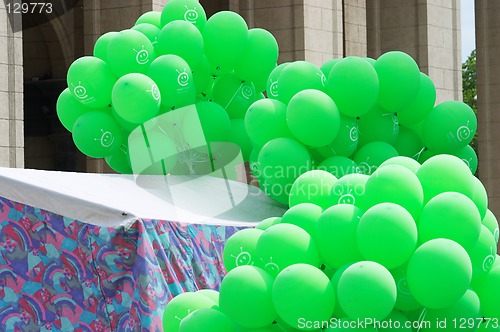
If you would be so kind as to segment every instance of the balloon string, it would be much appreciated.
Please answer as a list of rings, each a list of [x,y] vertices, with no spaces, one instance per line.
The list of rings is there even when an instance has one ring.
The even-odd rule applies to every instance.
[[[226,106],[225,107],[224,109],[226,110],[229,106],[240,91],[242,88],[244,84],[244,82],[242,82],[240,86],[233,95]]]
[[[421,330],[423,323],[424,320],[426,316],[427,312],[427,308],[425,306],[424,308],[420,314],[418,320],[419,323],[417,331],[418,332]]]
[[[420,159],[421,154],[425,151],[426,148],[424,146],[422,149],[413,156],[413,158],[416,158],[416,160]]]

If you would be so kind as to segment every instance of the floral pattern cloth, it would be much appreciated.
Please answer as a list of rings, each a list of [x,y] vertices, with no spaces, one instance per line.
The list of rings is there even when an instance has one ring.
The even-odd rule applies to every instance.
[[[193,224],[169,221],[138,219],[130,227],[112,228],[92,225],[0,197],[0,331],[18,332],[51,331],[99,332],[103,331],[162,331],[162,314],[168,300],[183,292],[207,288],[218,289],[225,271],[222,261],[222,250],[226,239],[243,227]]]

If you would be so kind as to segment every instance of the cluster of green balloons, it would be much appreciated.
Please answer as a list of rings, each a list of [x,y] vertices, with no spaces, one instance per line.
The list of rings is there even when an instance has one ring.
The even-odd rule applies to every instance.
[[[223,253],[224,266],[228,272],[221,284],[218,302],[209,306],[214,319],[209,329],[193,329],[189,331],[332,331],[336,329],[319,324],[330,321],[332,317],[343,320],[371,319],[381,321],[398,318],[400,322],[422,320],[434,323],[438,320],[468,319],[480,323],[482,317],[500,320],[500,260],[496,252],[499,236],[499,224],[489,208],[486,189],[458,157],[443,154],[432,157],[422,164],[409,157],[397,156],[383,162],[373,174],[346,174],[339,179],[324,170],[311,170],[299,176],[290,190],[290,209],[281,217],[268,218],[252,228],[241,230],[227,240]],[[188,306],[181,317],[180,328],[167,331],[185,331],[182,326],[196,320],[196,306]],[[178,313],[178,303],[170,302],[165,310],[165,324],[174,321],[172,313]]]
[[[57,114],[64,127],[71,132],[77,148],[90,157],[104,158],[111,168],[120,173],[132,173],[128,137],[132,131],[157,116],[185,106],[197,104],[199,119],[208,142],[231,142],[241,147],[244,159],[248,160],[252,148],[243,120],[248,107],[255,101],[263,98],[268,76],[275,67],[278,59],[278,45],[272,34],[265,30],[257,28],[249,29],[243,18],[234,12],[220,11],[208,19],[201,4],[195,0],[170,0],[161,12],[152,11],[143,14],[131,28],[123,31],[105,33],[95,43],[93,56],[85,56],[76,60],[70,67],[67,74],[68,88],[61,93],[57,103]]]
[[[270,74],[267,87],[267,99],[255,101],[250,107],[245,117],[245,125],[253,147],[250,157],[251,168],[258,179],[261,187],[270,197],[287,205],[292,182],[299,176],[312,169],[323,169],[338,177],[354,173],[370,174],[386,160],[395,156],[405,156],[423,162],[431,156],[444,153],[458,156],[475,172],[477,168],[477,155],[469,145],[477,129],[477,121],[473,110],[463,102],[447,101],[436,105],[436,89],[431,79],[419,70],[418,66],[411,56],[399,51],[384,53],[377,59],[354,57],[330,60],[319,68],[305,60],[280,64]]]

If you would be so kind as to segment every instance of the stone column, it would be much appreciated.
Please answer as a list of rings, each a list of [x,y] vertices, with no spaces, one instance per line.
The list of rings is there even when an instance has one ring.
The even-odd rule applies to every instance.
[[[20,14],[8,13],[4,1],[0,1],[0,45],[2,45],[0,53],[0,167],[16,167],[20,168],[24,167],[24,144],[23,101],[23,68],[22,35],[22,23]]]
[[[366,19],[367,15],[366,8],[366,0],[344,0],[344,12],[343,16],[344,28],[344,47],[346,56],[354,56],[367,57],[367,26]]]

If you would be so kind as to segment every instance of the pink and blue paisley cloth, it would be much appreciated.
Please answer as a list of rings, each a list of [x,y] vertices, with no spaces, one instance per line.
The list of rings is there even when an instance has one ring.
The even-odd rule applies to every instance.
[[[225,270],[222,263],[222,248],[227,238],[243,227],[190,224],[170,221],[138,219],[131,227],[111,228],[92,225],[0,197],[0,331],[28,332],[39,331],[73,331],[77,332],[126,331],[162,331],[161,317],[167,302],[176,295],[184,292],[207,288],[218,289]]]

